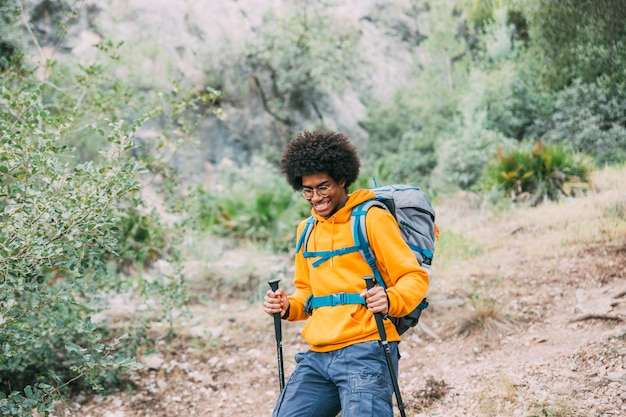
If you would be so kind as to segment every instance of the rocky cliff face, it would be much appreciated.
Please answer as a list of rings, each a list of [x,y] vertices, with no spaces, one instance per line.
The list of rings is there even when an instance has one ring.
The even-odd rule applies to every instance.
[[[322,127],[344,131],[358,143],[366,142],[367,134],[358,124],[366,117],[366,106],[369,100],[384,99],[403,86],[415,71],[415,57],[419,41],[424,38],[423,9],[418,0],[344,0],[327,9],[330,14],[356,29],[358,36],[356,51],[363,65],[355,66],[347,88],[340,90],[328,89],[316,98],[314,111],[292,111],[289,126],[279,122],[264,108],[261,90],[271,91],[271,73],[245,66],[246,47],[259,41],[259,32],[268,24],[267,13],[281,14],[288,6],[305,8],[306,1],[281,0],[86,0],[76,3],[69,0],[43,0],[31,2],[28,8],[33,28],[45,41],[45,45],[54,45],[53,32],[50,27],[61,13],[75,12],[68,34],[61,41],[61,51],[88,60],[94,43],[102,39],[123,41],[129,62],[114,75],[121,77],[133,77],[142,89],[162,88],[168,80],[175,79],[201,89],[207,86],[222,88],[228,95],[221,104],[228,118],[223,121],[207,118],[200,123],[201,151],[181,152],[174,164],[196,173],[226,157],[243,164],[264,145],[273,145],[277,150],[298,130]]]

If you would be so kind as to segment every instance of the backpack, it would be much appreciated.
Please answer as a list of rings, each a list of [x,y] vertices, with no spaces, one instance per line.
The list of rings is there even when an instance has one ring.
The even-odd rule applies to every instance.
[[[308,258],[314,257],[320,258],[313,262],[311,266],[316,267],[334,256],[359,251],[372,270],[378,284],[384,288],[386,286],[376,265],[375,255],[369,244],[365,226],[366,212],[373,207],[377,207],[387,210],[393,215],[397,222],[402,236],[414,254],[420,265],[431,275],[430,268],[434,254],[434,241],[438,239],[439,231],[435,221],[435,212],[427,194],[415,186],[398,184],[371,188],[375,194],[375,198],[366,201],[353,208],[351,215],[351,228],[355,246],[337,249],[332,251],[310,252],[306,250],[308,240],[315,224],[315,219],[312,215],[307,221],[304,229],[297,242],[296,253],[303,249],[303,257]],[[356,294],[348,294],[343,293],[317,297],[310,296],[305,305],[305,311],[312,313],[313,309],[323,306],[342,304],[364,304],[364,300]],[[425,297],[412,312],[403,317],[390,317],[400,335],[418,323],[422,310],[428,307],[428,302]]]

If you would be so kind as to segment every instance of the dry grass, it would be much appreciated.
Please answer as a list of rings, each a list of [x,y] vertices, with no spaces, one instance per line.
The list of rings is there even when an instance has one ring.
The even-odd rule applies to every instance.
[[[411,394],[405,403],[406,409],[417,412],[421,412],[427,409],[435,402],[441,399],[449,392],[450,388],[444,380],[438,380],[431,376],[426,376],[423,388],[411,393]]]
[[[481,412],[485,417],[506,416],[512,415],[511,410],[512,406],[516,403],[516,388],[512,379],[505,375],[503,375],[486,384],[478,396],[479,406]]]
[[[474,294],[469,297],[469,311],[465,310],[462,315],[453,326],[453,332],[458,335],[465,337],[472,335],[477,335],[487,337],[487,338],[504,336],[513,328],[512,324],[503,312],[502,306],[493,296]]]
[[[434,277],[431,288],[431,298],[435,300],[461,297],[465,302],[464,308],[450,311],[447,327],[458,334],[502,335],[515,325],[506,314],[509,307],[519,296],[521,288],[533,287],[552,280],[564,279],[550,270],[535,270],[535,260],[558,262],[564,257],[571,256],[572,247],[579,248],[582,254],[616,245],[621,247],[626,240],[626,167],[604,169],[595,173],[588,198],[573,198],[557,202],[549,202],[538,207],[508,205],[503,208],[478,208],[475,199],[467,197],[467,193],[459,194],[459,202],[447,197],[438,210],[438,224],[442,231],[442,240],[438,243],[433,270]],[[526,265],[520,265],[520,259],[525,259]]]
[[[574,411],[576,407],[572,404],[566,400],[562,400],[555,403],[539,403],[534,405],[532,413],[528,417],[573,417],[581,415]]]
[[[195,301],[204,301],[223,298],[232,299],[246,299],[252,302],[259,302],[269,287],[267,281],[274,277],[286,278],[280,284],[287,289],[291,284],[291,271],[291,258],[274,254],[250,243],[242,242],[237,243],[215,238],[208,234],[199,234],[190,239],[185,249],[188,260],[184,273]]]

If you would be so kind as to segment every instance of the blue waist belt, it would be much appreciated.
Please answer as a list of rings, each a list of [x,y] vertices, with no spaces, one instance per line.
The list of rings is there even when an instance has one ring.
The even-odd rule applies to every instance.
[[[324,296],[316,296],[310,295],[307,299],[304,307],[304,311],[311,315],[312,310],[320,307],[341,305],[348,304],[360,304],[365,305],[365,299],[359,295],[361,293],[337,293]]]

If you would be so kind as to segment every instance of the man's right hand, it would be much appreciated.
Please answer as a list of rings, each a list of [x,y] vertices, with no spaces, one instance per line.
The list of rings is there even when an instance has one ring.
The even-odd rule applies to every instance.
[[[264,298],[264,302],[263,304],[264,310],[268,315],[272,315],[276,313],[280,313],[282,318],[287,310],[288,310],[290,303],[286,293],[280,288],[276,291],[268,290]]]

